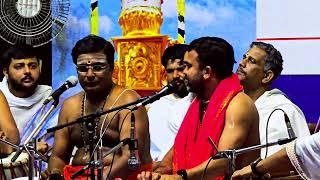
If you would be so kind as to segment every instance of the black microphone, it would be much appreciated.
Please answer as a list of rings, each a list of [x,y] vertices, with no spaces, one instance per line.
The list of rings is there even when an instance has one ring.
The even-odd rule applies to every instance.
[[[292,138],[296,138],[296,136],[294,132],[289,119],[287,114],[284,112],[284,117],[287,128],[288,133],[290,140]]]
[[[68,89],[77,85],[78,81],[77,77],[73,76],[71,76],[56,90],[45,100],[43,104],[45,105],[49,103],[50,101],[55,100],[65,91]]]
[[[277,144],[280,145],[286,144],[296,139],[296,137],[292,137],[294,138],[282,138],[278,139]]]
[[[180,85],[184,83],[183,81],[184,80],[176,79],[169,83],[158,92],[155,94],[150,96],[146,99],[136,105],[133,109],[134,110],[140,107],[140,106],[144,106],[157,100],[164,96],[165,96],[174,92],[178,89]]]
[[[135,116],[133,112],[131,112],[131,119],[130,124],[131,122],[130,131],[130,140],[129,144],[130,156],[128,160],[128,168],[133,171],[135,171],[139,169],[140,167],[140,162],[136,156],[136,151],[138,148],[138,142],[136,138],[135,140]]]
[[[24,148],[20,147],[19,148],[15,153],[13,157],[11,158],[11,162],[15,162],[20,155],[22,153],[23,149]]]

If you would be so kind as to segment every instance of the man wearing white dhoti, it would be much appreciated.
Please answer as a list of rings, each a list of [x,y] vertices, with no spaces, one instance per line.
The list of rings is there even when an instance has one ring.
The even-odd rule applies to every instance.
[[[298,106],[291,102],[285,94],[279,90],[271,87],[273,82],[280,74],[283,68],[282,66],[283,60],[280,52],[271,45],[263,42],[253,42],[246,54],[244,54],[243,59],[239,64],[237,72],[240,81],[244,88],[244,92],[254,100],[259,114],[260,120],[259,126],[260,140],[261,144],[265,144],[269,142],[274,142],[281,138],[288,138],[289,136],[287,124],[292,126],[291,136],[302,137],[310,135],[304,114],[303,113]],[[272,154],[281,149],[281,146],[274,146],[272,147],[261,149],[261,158],[264,158]],[[288,117],[289,121],[286,122],[285,113]]]
[[[33,119],[38,118],[39,112],[43,102],[51,93],[52,89],[50,86],[44,85],[38,85],[39,80],[41,72],[41,60],[37,58],[36,54],[35,49],[27,45],[20,48],[21,47],[14,46],[7,49],[4,53],[1,58],[1,70],[5,76],[0,84],[0,89],[4,94],[7,100],[12,114],[20,134],[21,139],[25,138],[27,130],[31,130],[26,127]]]

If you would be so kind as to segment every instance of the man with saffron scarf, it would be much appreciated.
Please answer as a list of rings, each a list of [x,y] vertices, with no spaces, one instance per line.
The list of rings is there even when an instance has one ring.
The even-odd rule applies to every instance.
[[[258,114],[253,102],[249,97],[242,92],[242,88],[236,75],[232,73],[234,61],[234,54],[232,46],[226,40],[216,37],[202,37],[191,42],[189,49],[185,54],[184,59],[185,69],[180,75],[181,79],[184,79],[189,90],[197,95],[195,99],[191,104],[176,137],[174,145],[169,151],[161,162],[159,167],[152,172],[143,172],[138,175],[138,179],[200,179],[203,175],[206,165],[208,165],[204,179],[222,179],[228,170],[228,159],[219,159],[213,160],[208,164],[210,157],[216,154],[217,150],[213,148],[208,139],[210,137],[218,147],[218,151],[241,148],[259,144]],[[237,156],[236,163],[236,170],[250,163],[259,156],[259,151],[258,151]]]

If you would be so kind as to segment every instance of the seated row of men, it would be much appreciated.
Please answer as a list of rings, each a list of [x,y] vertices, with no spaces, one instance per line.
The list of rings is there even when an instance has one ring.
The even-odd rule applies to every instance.
[[[104,115],[96,119],[97,124],[93,131],[93,143],[98,143],[98,138],[102,136],[102,152],[106,152],[119,143],[123,139],[130,137],[130,122],[131,112],[135,115],[136,138],[138,139],[138,156],[142,166],[137,172],[128,168],[128,160],[130,156],[129,146],[124,146],[118,151],[103,158],[104,170],[104,175],[110,178],[137,179],[198,179],[202,176],[206,179],[220,179],[225,176],[232,176],[228,170],[228,160],[224,158],[210,161],[210,157],[214,155],[219,151],[242,148],[276,141],[281,138],[288,137],[285,115],[289,118],[295,136],[302,137],[310,135],[305,118],[301,110],[288,99],[282,91],[271,88],[272,82],[281,74],[283,61],[280,53],[272,45],[261,42],[253,42],[240,63],[236,75],[232,72],[235,61],[233,48],[226,40],[216,37],[204,37],[194,40],[188,45],[175,45],[166,49],[162,58],[162,65],[166,68],[168,83],[174,79],[182,80],[181,86],[186,88],[190,93],[184,98],[177,97],[187,94],[183,87],[173,95],[165,96],[151,105],[147,112],[145,108],[141,107],[134,111],[126,109]],[[83,90],[64,101],[60,111],[58,124],[66,124],[86,115],[106,110],[133,102],[139,99],[139,95],[135,91],[124,88],[112,82],[112,75],[114,64],[114,48],[111,43],[98,36],[90,35],[77,42],[72,50],[72,58],[77,70],[79,81]],[[31,48],[27,50],[14,48],[14,53],[5,53],[7,57],[2,59],[4,79],[1,84],[0,103],[2,116],[0,122],[1,137],[18,145],[29,117],[22,112],[28,112],[32,115],[42,102],[51,92],[51,88],[43,86],[37,84],[41,70],[41,66]],[[51,177],[55,177],[62,175],[66,178],[80,169],[90,161],[89,145],[92,141],[85,122],[58,130],[55,134],[53,151],[49,161],[48,171]],[[258,151],[239,155],[236,159],[236,169],[241,169],[260,157],[264,158],[279,150],[281,146],[274,146]],[[13,149],[0,143],[0,152],[6,154],[12,153]],[[71,163],[69,163],[74,146],[77,150]],[[43,142],[39,146],[44,152],[47,148],[47,144]],[[212,146],[209,137],[212,139],[217,148]]]

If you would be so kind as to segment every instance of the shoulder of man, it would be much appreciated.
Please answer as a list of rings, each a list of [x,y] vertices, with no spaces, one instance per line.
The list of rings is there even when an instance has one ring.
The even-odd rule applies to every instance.
[[[258,112],[255,105],[253,101],[249,96],[242,92],[239,92],[238,94],[234,96],[229,105],[227,109],[227,114],[232,114],[232,115],[244,117],[249,116],[257,116],[258,118]],[[244,118],[247,119],[255,119],[253,118]]]
[[[116,86],[116,88],[114,92],[113,96],[117,98],[123,102],[131,102],[132,100],[136,100],[140,98],[140,95],[134,90],[125,88],[125,87],[120,86]]]
[[[63,106],[72,107],[76,104],[74,103],[78,104],[81,103],[83,95],[83,92],[80,92],[67,98],[63,101]]]

